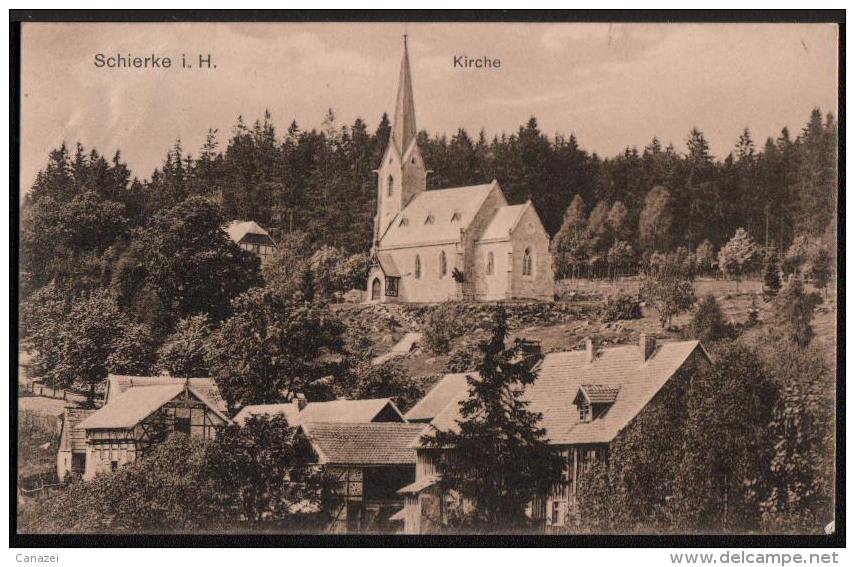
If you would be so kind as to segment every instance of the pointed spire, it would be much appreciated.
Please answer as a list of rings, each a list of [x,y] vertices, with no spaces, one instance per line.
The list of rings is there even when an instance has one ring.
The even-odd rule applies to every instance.
[[[399,83],[396,100],[396,104],[393,122],[392,136],[398,147],[399,151],[403,153],[416,135],[416,125],[412,83],[407,44],[407,35],[404,34],[404,51],[400,71]]]

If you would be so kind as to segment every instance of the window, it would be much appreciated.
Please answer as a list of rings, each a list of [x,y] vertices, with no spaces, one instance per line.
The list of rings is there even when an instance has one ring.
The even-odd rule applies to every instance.
[[[177,417],[176,415],[174,428],[176,432],[188,434],[189,435],[191,431],[191,421],[189,417]]]
[[[458,222],[461,220],[461,216],[459,212],[455,211],[452,216],[451,221],[452,222]]]
[[[390,196],[392,195],[394,187],[393,182],[394,184],[394,179],[392,175],[389,175],[388,179],[387,180],[387,195]]]
[[[415,164],[416,162],[415,158],[413,156],[411,159],[411,164]]]
[[[581,401],[578,407],[579,409],[580,421],[585,422],[591,422],[591,408],[590,404],[586,401]]]
[[[421,275],[421,265],[420,256],[416,254],[414,262],[414,276],[416,279],[420,279]]]
[[[428,215],[425,220],[425,224],[433,224],[435,219],[434,220],[434,216],[430,213],[428,213]]]
[[[114,460],[112,460],[110,465],[111,471],[116,471],[118,467],[118,461]]]
[[[551,525],[560,525],[562,524],[560,516],[560,501],[552,501],[551,518]]]
[[[408,221],[407,217],[402,217],[399,223],[399,226],[403,227],[408,225]]]
[[[486,269],[486,275],[492,275],[494,271],[494,256],[493,252],[488,252],[487,256]]]
[[[524,276],[531,276],[533,272],[533,261],[531,249],[527,247],[524,253],[523,260],[522,272]]]
[[[440,278],[444,277],[447,273],[447,260],[445,252],[441,250],[439,258],[439,276]]]

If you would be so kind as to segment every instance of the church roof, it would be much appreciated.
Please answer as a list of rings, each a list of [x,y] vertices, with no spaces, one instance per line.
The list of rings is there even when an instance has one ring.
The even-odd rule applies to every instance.
[[[499,208],[487,228],[479,239],[479,241],[497,240],[507,240],[510,236],[510,232],[515,228],[527,207],[531,204],[529,202],[519,205],[509,205]]]
[[[493,188],[498,186],[497,181],[487,184],[426,191],[416,195],[410,202],[395,218],[381,239],[381,248],[402,247],[457,242],[460,237],[460,230],[468,227]]]

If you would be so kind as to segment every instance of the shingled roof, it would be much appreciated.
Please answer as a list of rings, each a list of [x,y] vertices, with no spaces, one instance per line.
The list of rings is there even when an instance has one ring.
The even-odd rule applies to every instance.
[[[613,403],[617,397],[620,390],[620,385],[614,385],[610,386],[601,384],[581,384],[579,391],[579,395],[583,395],[589,403],[593,404],[604,403]]]
[[[417,421],[430,422],[444,409],[448,406],[449,402],[468,392],[468,384],[465,373],[447,374],[418,402],[403,416],[410,422]]]
[[[299,427],[311,442],[318,455],[320,464],[377,466],[386,465],[407,465],[416,463],[416,451],[411,445],[427,426],[423,424],[395,423],[339,423],[305,422]]]
[[[387,412],[398,417],[403,422],[404,418],[393,402],[388,398],[361,400],[339,400],[323,402],[309,402],[301,411],[296,404],[292,403],[252,405],[242,408],[233,421],[242,425],[250,416],[259,415],[284,415],[291,426],[295,427],[301,423],[308,422],[351,423],[366,423],[373,422],[388,408]]]
[[[538,377],[526,390],[525,395],[530,402],[529,410],[543,414],[541,425],[545,428],[550,442],[556,444],[608,443],[644,408],[662,387],[687,361],[697,350],[708,359],[708,355],[698,341],[661,343],[645,362],[637,345],[616,347],[602,350],[593,361],[589,363],[585,350],[547,354],[536,370]],[[589,422],[582,422],[574,402],[582,387],[596,392],[597,399],[613,399],[609,411]],[[448,404],[430,423],[438,430],[456,430],[459,418],[459,402],[468,397],[468,391],[458,391],[458,395],[450,400]]]
[[[132,388],[178,384],[183,385],[188,379],[183,377],[163,376],[136,376],[112,374],[108,376],[105,398],[105,405],[109,404],[121,394]],[[228,410],[226,404],[221,395],[214,379],[205,377],[189,378],[190,386],[221,412],[224,413]]]
[[[497,181],[487,184],[425,191],[416,195],[410,202],[395,218],[381,239],[381,248],[399,247],[456,242],[460,240],[460,230],[468,227],[492,190],[499,187]],[[425,222],[429,215],[433,219],[431,224],[426,227]],[[407,223],[399,222],[406,217]]]
[[[95,412],[90,415],[77,426],[80,429],[130,429],[158,410],[165,404],[175,398],[185,390],[185,383],[131,388]],[[227,417],[191,386],[186,387],[192,395],[205,404],[225,421],[229,421]]]

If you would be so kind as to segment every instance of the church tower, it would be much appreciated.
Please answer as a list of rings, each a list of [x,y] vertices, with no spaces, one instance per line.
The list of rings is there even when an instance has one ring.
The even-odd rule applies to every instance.
[[[401,63],[398,88],[390,138],[381,163],[376,171],[378,175],[377,190],[377,208],[374,239],[375,246],[396,216],[409,202],[414,196],[426,190],[426,181],[427,171],[417,143],[417,133],[412,82],[407,44],[407,36],[404,35],[404,50]]]

